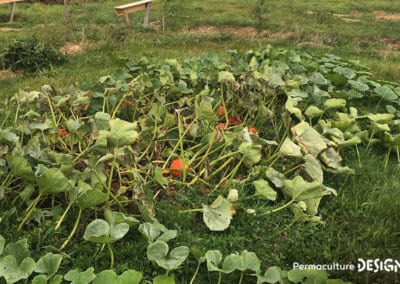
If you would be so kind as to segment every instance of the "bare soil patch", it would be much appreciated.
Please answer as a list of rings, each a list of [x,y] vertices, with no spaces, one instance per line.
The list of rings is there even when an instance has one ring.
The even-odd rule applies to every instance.
[[[236,37],[245,38],[253,38],[257,37],[265,38],[272,41],[276,41],[283,40],[297,36],[296,32],[281,30],[283,31],[278,31],[262,30],[260,31],[255,28],[251,27],[222,26],[222,27],[215,26],[209,25],[199,26],[183,31],[187,33],[199,35],[222,34],[228,34],[232,35]]]
[[[0,27],[0,33],[2,31],[6,31],[4,32],[9,31],[18,31],[22,29],[13,28],[5,27]]]
[[[353,11],[349,14],[332,14],[336,17],[337,17],[346,22],[361,22],[361,20],[359,19],[352,18],[352,16],[359,16],[361,13],[357,11],[358,12]]]
[[[17,74],[12,71],[7,69],[5,70],[0,70],[0,80],[8,79],[11,78],[15,78]]]
[[[244,27],[224,26],[220,27],[209,25],[205,25],[207,26],[199,26],[192,28],[191,28],[186,32],[197,34],[208,34],[225,33],[240,37],[255,37],[259,35],[259,33],[256,28],[248,27]]]
[[[377,11],[373,12],[375,19],[390,20],[400,21],[400,13],[387,13],[383,11]]]
[[[81,45],[72,43],[70,42],[66,42],[63,47],[60,48],[60,52],[64,54],[65,55],[73,55],[78,54],[82,52],[83,52],[83,48]]]

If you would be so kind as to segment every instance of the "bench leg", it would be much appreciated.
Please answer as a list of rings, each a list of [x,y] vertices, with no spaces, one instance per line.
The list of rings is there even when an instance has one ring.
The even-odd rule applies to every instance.
[[[147,3],[146,6],[144,20],[144,27],[146,28],[148,27],[148,23],[149,15],[150,11],[151,3]]]
[[[10,19],[9,23],[12,23],[14,18],[14,15],[16,7],[16,2],[13,2],[12,4],[12,8],[11,12]]]
[[[130,24],[130,20],[129,15],[126,11],[124,14],[125,21],[128,26]]]

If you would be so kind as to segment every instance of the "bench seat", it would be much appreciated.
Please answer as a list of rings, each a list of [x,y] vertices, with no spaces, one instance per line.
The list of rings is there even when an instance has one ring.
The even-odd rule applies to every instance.
[[[144,27],[148,27],[148,21],[151,3],[154,1],[152,0],[144,0],[140,1],[134,2],[127,4],[121,5],[114,7],[116,14],[120,16],[124,16],[125,18],[126,23],[129,24],[130,20],[129,19],[129,14],[133,12],[141,10],[145,10],[144,23]]]

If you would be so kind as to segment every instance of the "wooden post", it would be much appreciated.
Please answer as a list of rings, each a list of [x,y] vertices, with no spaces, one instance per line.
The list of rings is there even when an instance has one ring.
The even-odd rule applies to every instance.
[[[12,23],[14,18],[14,15],[16,7],[16,2],[13,2],[12,5],[12,9],[10,17],[10,19],[9,23]]]
[[[150,11],[151,3],[146,3],[145,13],[144,20],[144,27],[146,28],[148,27],[148,23],[149,15]]]
[[[130,23],[129,13],[127,12],[125,12],[124,15],[125,21],[128,26]]]

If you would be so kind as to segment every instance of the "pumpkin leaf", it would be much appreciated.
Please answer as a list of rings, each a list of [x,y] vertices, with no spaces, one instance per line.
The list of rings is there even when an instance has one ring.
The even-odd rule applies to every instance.
[[[231,205],[226,199],[221,196],[217,196],[219,197],[209,206],[203,204],[203,220],[208,228],[212,231],[221,231],[225,230],[229,227],[232,216],[230,209]]]

